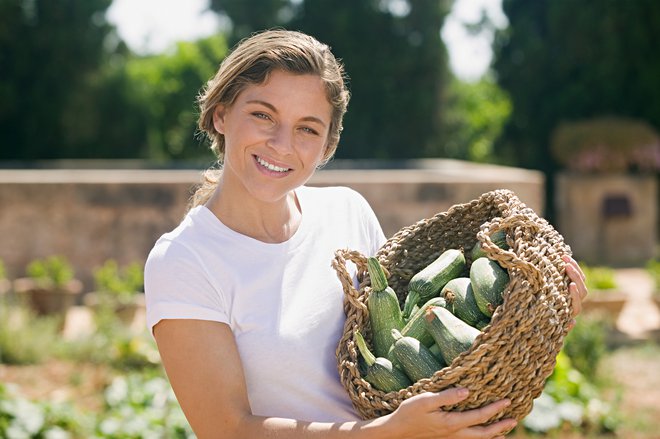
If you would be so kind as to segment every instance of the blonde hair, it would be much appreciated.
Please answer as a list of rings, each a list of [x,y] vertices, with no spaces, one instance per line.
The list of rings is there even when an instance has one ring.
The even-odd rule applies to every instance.
[[[200,131],[206,134],[211,142],[211,148],[218,158],[218,162],[222,164],[224,159],[225,143],[224,135],[216,131],[213,122],[213,115],[217,105],[231,106],[238,96],[247,86],[264,83],[272,71],[281,70],[296,74],[310,74],[319,76],[324,83],[328,101],[332,107],[331,122],[322,164],[327,162],[335,153],[343,126],[342,121],[348,105],[350,95],[345,83],[345,74],[343,66],[335,57],[328,46],[310,36],[300,32],[276,29],[254,34],[238,43],[228,56],[224,59],[214,77],[209,80],[198,99],[200,114],[198,123]],[[210,169],[205,172],[203,184],[196,191],[191,201],[192,206],[205,203],[211,195],[218,183],[220,171]]]

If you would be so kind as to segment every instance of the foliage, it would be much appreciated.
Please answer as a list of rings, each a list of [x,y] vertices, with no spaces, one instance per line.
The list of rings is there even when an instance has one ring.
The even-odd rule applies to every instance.
[[[551,150],[554,157],[561,165],[569,169],[586,172],[597,172],[660,171],[660,135],[646,122],[617,117],[601,117],[581,121],[561,123],[553,133],[551,141]]]
[[[40,284],[46,286],[63,287],[74,278],[74,271],[72,265],[64,255],[53,255],[45,258],[38,258],[31,261],[26,268],[26,274]]]
[[[597,433],[611,433],[620,425],[621,421],[617,416],[617,411],[615,406],[604,401],[598,395],[598,389],[577,370],[572,366],[570,358],[562,350],[557,357],[556,365],[540,397],[535,400],[532,411],[523,421],[524,427],[530,431],[545,433],[564,428],[567,424],[574,429],[579,428],[583,431],[589,431]]]
[[[423,156],[439,143],[439,125],[443,117],[441,103],[449,79],[446,50],[440,36],[440,30],[452,3],[448,0],[420,0],[413,2],[361,0],[287,1],[280,0],[240,1],[216,1],[211,2],[212,9],[229,17],[232,23],[234,39],[239,38],[268,27],[279,26],[307,32],[331,46],[333,51],[345,64],[352,96],[337,154],[337,158],[363,158],[384,159],[413,158]]]
[[[1,258],[0,260],[0,281],[3,280],[7,279],[7,273],[5,265],[3,260]]]
[[[17,160],[58,158],[67,155],[63,120],[72,96],[86,89],[89,79],[98,69],[105,57],[113,35],[112,28],[104,19],[105,10],[111,5],[111,0],[71,0],[61,1],[39,0],[28,1],[18,0],[2,0],[0,4],[0,106],[0,159],[13,159]],[[90,101],[83,111],[91,109],[94,103]]]
[[[200,157],[212,158],[212,154],[194,141],[197,130],[195,102],[201,88],[214,74],[220,61],[225,57],[227,49],[224,37],[216,35],[193,42],[179,42],[173,52],[154,56],[140,57],[132,57],[128,60],[122,73],[127,75],[128,93],[139,102],[140,109],[146,116],[146,130],[143,149],[151,159],[182,159]]]
[[[615,271],[613,268],[606,266],[590,266],[583,262],[580,262],[580,266],[586,278],[586,286],[592,293],[604,290],[614,290],[618,288],[615,276]]]
[[[626,1],[622,0],[586,0],[576,6],[575,2],[564,0],[549,1],[503,0],[502,6],[509,22],[509,27],[496,32],[493,67],[499,84],[510,96],[513,106],[513,112],[496,147],[497,154],[512,164],[544,171],[547,178],[547,200],[554,200],[552,174],[559,168],[550,152],[550,135],[561,122],[582,120],[605,115],[613,115],[646,121],[656,129],[660,129],[660,89],[657,85],[657,79],[660,75],[660,57],[656,56],[660,30],[656,24],[660,19],[660,3],[653,0]],[[552,219],[553,205],[547,202],[547,216]]]
[[[142,265],[138,263],[133,263],[121,268],[115,259],[109,259],[101,266],[96,268],[93,273],[97,293],[107,295],[121,303],[129,303],[133,298],[137,294],[141,291],[144,282]]]
[[[60,344],[59,330],[61,323],[61,318],[57,316],[36,316],[28,307],[12,305],[7,307],[6,318],[0,319],[0,363],[9,364],[31,364],[40,363],[53,354]]]
[[[135,373],[116,377],[104,393],[106,409],[98,421],[95,430],[96,437],[102,438],[125,439],[158,438],[164,437],[177,438],[191,438],[195,437],[182,412],[167,380],[161,376],[146,376],[142,374]]]
[[[608,347],[606,341],[607,334],[613,327],[611,320],[597,314],[583,314],[577,318],[577,322],[574,328],[569,332],[564,341],[563,351],[570,359],[572,364],[585,378],[591,382],[596,380],[598,368],[603,358],[608,352]]]
[[[494,153],[494,143],[499,136],[511,112],[511,104],[505,93],[489,78],[484,78],[475,83],[461,81],[455,78],[450,83],[445,104],[445,114],[441,139],[427,155],[481,162],[495,163],[499,161]]]
[[[647,273],[651,276],[653,284],[654,290],[654,294],[660,295],[660,259],[652,259],[647,262],[645,266]]]
[[[0,437],[11,439],[36,438],[55,439],[84,438],[85,425],[89,419],[83,416],[68,403],[54,403],[45,401],[33,402],[21,396],[17,387],[0,383]]]

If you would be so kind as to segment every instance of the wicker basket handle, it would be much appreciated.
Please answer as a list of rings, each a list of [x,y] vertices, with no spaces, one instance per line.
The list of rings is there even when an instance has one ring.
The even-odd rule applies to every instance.
[[[357,266],[358,277],[363,273],[367,271],[367,258],[358,252],[345,249],[340,249],[335,252],[335,256],[332,262],[332,266],[335,270],[343,288],[345,301],[349,302],[352,306],[365,312],[366,314],[367,310],[365,303],[359,299],[360,295],[358,291],[355,287],[354,281],[347,268],[347,261],[353,262]]]
[[[496,261],[503,267],[507,269],[516,268],[521,270],[527,274],[527,277],[531,284],[539,288],[543,285],[544,281],[543,276],[539,269],[532,264],[522,259],[514,252],[510,250],[505,250],[496,245],[491,239],[491,235],[497,231],[502,230],[514,230],[514,233],[533,234],[537,233],[540,229],[536,223],[530,220],[530,218],[522,213],[518,213],[507,217],[497,217],[482,225],[477,235],[478,240],[482,242],[482,248],[488,257]]]

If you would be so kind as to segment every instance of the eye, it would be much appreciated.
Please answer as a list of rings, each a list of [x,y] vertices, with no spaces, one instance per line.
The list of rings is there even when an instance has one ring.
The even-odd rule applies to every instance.
[[[304,133],[317,136],[319,135],[319,132],[316,130],[312,128],[308,127],[302,127],[300,128]]]
[[[266,120],[270,120],[270,116],[268,114],[261,112],[254,112],[250,114],[259,119]]]

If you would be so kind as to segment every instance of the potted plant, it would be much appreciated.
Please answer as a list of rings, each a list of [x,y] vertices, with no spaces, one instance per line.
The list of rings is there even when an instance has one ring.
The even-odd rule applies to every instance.
[[[586,284],[590,292],[582,304],[584,312],[600,312],[616,321],[627,301],[627,296],[620,290],[616,281],[614,269],[606,266],[590,266],[581,261],[580,265],[586,277]]]
[[[105,311],[109,311],[120,319],[124,324],[132,324],[138,312],[144,308],[143,279],[143,270],[141,264],[133,263],[121,268],[114,259],[109,259],[101,266],[94,270],[95,291],[86,294],[83,298],[84,304],[93,310],[97,315]]]
[[[59,255],[32,260],[26,267],[26,277],[19,278],[14,280],[14,289],[15,293],[26,300],[30,306],[34,308],[38,315],[50,315],[57,314],[65,316],[70,307],[74,305],[83,288],[82,282],[74,277],[74,270],[66,257]]]
[[[650,276],[652,281],[652,293],[651,297],[655,304],[660,310],[660,259],[655,258],[648,261],[646,265],[646,270]]]

